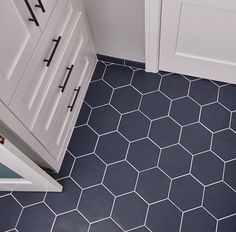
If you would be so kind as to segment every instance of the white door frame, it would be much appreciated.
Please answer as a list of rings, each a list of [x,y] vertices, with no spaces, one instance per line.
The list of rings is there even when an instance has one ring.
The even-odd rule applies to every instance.
[[[153,72],[155,73],[159,71],[159,56],[160,40],[161,18],[161,10],[162,0],[145,0],[145,59],[146,71],[149,72]]]

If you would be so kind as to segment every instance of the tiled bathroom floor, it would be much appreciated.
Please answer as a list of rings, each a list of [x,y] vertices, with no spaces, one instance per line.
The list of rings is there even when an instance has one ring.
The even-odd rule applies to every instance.
[[[124,231],[145,232],[236,232],[236,86],[192,77],[162,72],[158,74],[147,74],[141,69],[113,63],[99,61],[92,80],[61,169],[60,174],[52,174],[64,187],[63,193],[0,193],[0,231],[39,232],[120,232]],[[114,63],[121,60],[110,60]]]

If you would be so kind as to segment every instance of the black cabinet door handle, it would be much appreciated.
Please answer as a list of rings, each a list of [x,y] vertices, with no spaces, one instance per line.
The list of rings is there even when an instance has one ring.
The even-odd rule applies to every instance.
[[[74,65],[70,65],[72,66],[69,68],[67,66],[66,70],[69,70],[68,74],[67,74],[64,84],[59,86],[59,88],[60,88],[62,93],[63,93],[68,82],[70,76],[72,72]]]
[[[29,0],[24,0],[27,7],[30,13],[32,18],[27,19],[30,21],[32,21],[37,25],[35,26],[39,26],[38,20],[37,19],[28,1]]]
[[[45,59],[43,60],[47,63],[46,66],[49,67],[54,55],[59,44],[61,39],[61,36],[59,36],[58,39],[54,39],[51,41],[55,42],[55,45],[49,58],[50,59]]]
[[[45,13],[45,9],[41,0],[38,0],[38,4],[35,4],[35,7],[37,7],[41,9],[43,13]]]
[[[71,105],[68,106],[68,107],[70,110],[72,112],[75,104],[80,91],[80,86],[78,89],[74,89],[74,90],[76,93],[73,101]]]

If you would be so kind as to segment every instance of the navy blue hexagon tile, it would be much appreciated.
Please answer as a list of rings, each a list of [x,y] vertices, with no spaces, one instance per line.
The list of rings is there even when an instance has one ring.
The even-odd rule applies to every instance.
[[[202,231],[207,232],[215,232],[216,228],[216,219],[213,218],[207,211],[202,208],[198,208],[191,211],[189,211],[185,213],[184,214],[182,225],[181,232],[190,232],[188,231],[194,232],[198,232]]]
[[[91,111],[91,107],[87,104],[84,102],[82,105],[79,115],[77,119],[75,127],[76,126],[78,126],[86,124],[88,121],[89,116]]]
[[[138,195],[134,193],[130,193],[117,198],[116,197],[114,208],[112,214],[112,218],[123,228],[121,229],[127,230],[143,225],[145,221],[145,218],[147,209],[147,205]]]
[[[36,205],[30,206],[24,209],[21,215],[20,220],[17,226],[17,230],[20,232],[31,232],[33,231],[38,232],[42,232],[42,231],[46,232],[50,232],[54,221],[55,216],[51,210],[43,203],[41,203]]]
[[[115,90],[112,97],[111,101],[111,105],[117,109],[120,113],[123,113],[135,110],[137,110],[139,106],[141,98],[141,94],[136,91],[132,86],[129,86],[121,88]]]
[[[230,110],[232,111],[236,110],[236,103],[234,99],[236,98],[236,89],[235,85],[226,85],[228,86],[224,86],[220,88],[219,101],[221,103]]]
[[[206,187],[204,198],[203,206],[213,215],[218,219],[231,215],[236,213],[236,192],[232,190],[232,189],[222,182]]]
[[[231,118],[231,123],[230,127],[236,132],[236,112],[233,112]]]
[[[132,81],[132,85],[143,94],[146,93],[151,92],[157,90],[158,90],[161,78],[159,74],[149,73],[148,73],[143,70],[137,70],[139,71],[135,71],[134,74]]]
[[[149,232],[149,230],[145,227],[143,226],[138,228],[130,230],[128,231],[132,232]]]
[[[167,198],[170,185],[170,180],[160,169],[156,168],[141,172],[139,175],[136,191],[139,195],[149,203],[152,203]]]
[[[103,62],[99,61],[98,61],[92,77],[92,81],[98,80],[102,79],[102,78],[104,74],[104,72],[106,68],[106,66]]]
[[[168,176],[172,178],[180,176],[189,173],[192,158],[191,154],[179,145],[175,145],[170,147],[169,147],[162,150],[161,153],[159,164],[159,166]]]
[[[55,214],[59,214],[73,209],[76,209],[78,201],[80,197],[81,192],[81,188],[69,178],[68,178],[58,181],[63,187],[63,192],[61,193],[48,193],[46,197],[45,202],[55,213]]]
[[[118,195],[133,191],[134,189],[137,177],[138,172],[132,168],[127,162],[123,161],[122,162],[116,163],[108,166],[105,175],[103,183],[114,195]]]
[[[117,132],[111,132],[113,133],[106,134],[102,136],[99,138],[95,153],[106,163],[108,164],[114,162],[116,162],[124,159],[125,158],[128,146],[128,141],[122,136]]]
[[[73,231],[84,232],[88,230],[89,225],[88,221],[86,221],[78,211],[74,210],[75,211],[70,211],[70,212],[65,214],[59,215],[56,219],[52,232],[71,232]]]
[[[22,209],[20,205],[16,202],[12,196],[8,195],[8,196],[1,198],[0,199],[0,231],[6,231],[12,229],[16,226],[17,221],[20,215]]]
[[[216,231],[221,232],[226,232],[224,231],[231,232],[235,232],[236,230],[236,215],[220,220],[219,221],[218,226],[218,230]]]
[[[131,143],[128,152],[127,159],[134,167],[140,171],[156,166],[158,161],[160,150],[154,143],[147,138],[145,138]]]
[[[89,232],[100,232],[98,231],[105,232],[123,232],[123,231],[115,222],[110,219],[107,219],[100,221],[92,224],[90,228]]]
[[[185,211],[196,207],[201,205],[203,194],[203,186],[198,182],[192,177],[192,176],[188,175],[173,180],[171,187],[170,195],[170,199],[182,210]]]
[[[93,154],[79,158],[76,160],[72,170],[71,176],[79,185],[80,186],[84,188],[87,187],[97,184],[101,183],[105,169],[105,165],[96,155]]]
[[[113,203],[114,199],[113,195],[104,187],[102,185],[98,185],[98,186],[93,187],[83,190],[81,198],[78,206],[78,210],[86,217],[89,222],[94,222],[110,216]]]
[[[85,98],[85,102],[89,104],[91,107],[95,107],[103,105],[109,103],[111,96],[112,92],[112,88],[102,80],[97,81],[93,82],[92,82],[89,87]]]
[[[211,140],[211,136],[212,136],[211,132],[209,131],[199,123],[195,123],[195,124],[190,125],[183,128],[181,137],[180,142],[185,148],[193,154],[196,154],[210,149]]]
[[[223,174],[224,165],[223,161],[219,159],[216,155],[209,151],[200,154],[196,156],[194,156],[193,160],[191,173],[202,183],[206,185],[222,180]]]
[[[149,208],[146,225],[152,231],[174,232],[179,232],[180,222],[181,224],[181,218],[182,214],[180,210],[173,205],[169,200],[167,200],[151,205]]]
[[[71,139],[69,144],[68,149],[73,155],[77,157],[83,155],[88,154],[93,152],[97,141],[98,136],[97,135],[93,130],[86,125],[74,129]]]
[[[154,142],[161,147],[165,147],[178,142],[180,133],[180,126],[170,118],[168,117],[166,117],[161,119],[153,121],[151,127],[149,135],[150,139]]]
[[[236,158],[236,133],[228,129],[227,130],[221,131],[219,132],[214,134],[213,137],[212,150],[220,157],[224,160],[227,161]]]
[[[200,104],[202,105],[217,101],[218,89],[218,87],[212,82],[208,80],[204,79],[201,79],[191,82],[190,91],[189,93],[190,97],[191,97]]]
[[[125,67],[120,65],[116,65],[116,64],[114,65],[110,65],[108,66],[104,75],[103,79],[113,87],[115,88],[118,87],[126,85],[128,85],[131,81],[132,76],[133,72],[129,67]]]
[[[143,96],[141,104],[140,109],[144,114],[152,120],[155,119],[169,115],[168,114],[168,113],[170,105],[170,100],[160,92],[152,92],[154,93],[147,94]]]
[[[104,105],[106,106],[99,107],[95,109],[93,109],[88,123],[98,134],[102,134],[110,132],[116,130],[117,128],[120,117],[120,114],[113,108],[109,105]]]
[[[134,111],[136,112],[129,113],[122,116],[120,124],[118,129],[121,134],[122,134],[130,141],[136,140],[147,136],[150,123],[150,122],[143,114],[138,111]]]
[[[200,108],[200,106],[188,97],[186,97],[176,100],[173,101],[171,107],[170,116],[182,125],[186,125],[192,123],[197,122],[199,118]]]
[[[224,178],[225,182],[228,184],[236,191],[236,160],[226,163],[225,169],[225,173]]]
[[[162,80],[160,90],[170,98],[173,99],[185,96],[187,95],[189,86],[189,81],[185,78],[182,76],[178,74],[169,74],[171,75],[164,76]]]
[[[202,123],[203,124],[213,132],[224,129],[229,127],[230,116],[230,112],[225,108],[218,103],[214,103],[206,106],[203,106],[201,114],[201,118],[200,120]]]

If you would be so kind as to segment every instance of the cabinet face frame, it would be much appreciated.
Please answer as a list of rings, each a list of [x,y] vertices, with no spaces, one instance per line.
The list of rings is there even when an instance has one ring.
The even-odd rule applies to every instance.
[[[146,71],[149,72],[153,72],[155,73],[159,71],[159,58],[160,38],[161,18],[161,14],[162,0],[145,0],[145,59]]]

